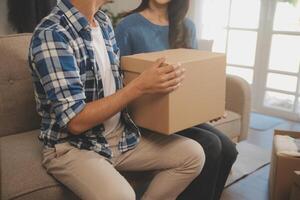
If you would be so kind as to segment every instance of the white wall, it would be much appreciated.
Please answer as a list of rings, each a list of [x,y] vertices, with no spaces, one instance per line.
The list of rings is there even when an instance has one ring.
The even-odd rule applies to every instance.
[[[110,4],[107,6],[106,7],[110,9],[114,14],[119,13],[125,11],[127,11],[131,10],[135,8],[140,4],[141,0],[114,0],[114,3]],[[196,14],[196,8],[195,8],[198,4],[197,5],[196,1],[201,1],[199,0],[191,0],[191,8],[188,15],[190,18],[194,18],[195,12]]]
[[[114,0],[114,3],[107,5],[106,7],[110,9],[108,10],[111,10],[114,14],[126,11],[129,11],[135,8],[139,5],[140,1],[141,0]]]
[[[201,34],[202,26],[202,20],[203,2],[205,0],[191,0],[191,3],[189,13],[188,15],[189,17],[195,24],[197,32],[197,37],[198,39],[202,38]]]
[[[8,9],[7,8],[7,0],[0,0],[0,35],[5,35],[10,34],[14,32],[8,23],[7,16]]]

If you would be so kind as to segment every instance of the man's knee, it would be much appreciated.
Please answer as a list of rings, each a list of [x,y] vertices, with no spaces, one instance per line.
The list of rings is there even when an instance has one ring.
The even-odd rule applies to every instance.
[[[92,191],[93,193],[92,198],[89,199],[100,200],[136,200],[136,196],[134,191],[132,187],[127,183],[125,184],[121,182],[116,182],[116,184],[111,186],[111,190],[104,191],[102,190]],[[105,184],[104,182],[103,184]]]
[[[183,150],[185,153],[187,157],[187,159],[184,165],[189,169],[190,169],[193,174],[198,175],[199,175],[204,165],[205,161],[205,154],[203,149],[201,145],[195,141],[190,139],[187,144]]]
[[[130,187],[126,187],[128,188],[121,190],[123,191],[116,192],[118,193],[115,199],[114,197],[114,200],[120,200],[118,199],[127,200],[136,200],[136,197],[135,192],[132,187],[128,186]]]
[[[108,199],[111,200],[136,200],[136,196],[134,191],[132,187],[128,186],[129,187],[124,187],[116,189],[115,187],[114,190],[111,191],[111,198]]]

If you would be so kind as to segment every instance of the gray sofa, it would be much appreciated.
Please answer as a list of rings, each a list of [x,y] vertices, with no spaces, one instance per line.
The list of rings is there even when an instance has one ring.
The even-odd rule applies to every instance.
[[[41,165],[41,152],[42,146],[37,137],[39,133],[39,117],[36,112],[33,89],[27,61],[28,48],[31,35],[29,34],[5,36],[0,37],[0,170],[1,176],[0,199],[5,200],[71,200],[78,199],[73,193],[49,175]],[[250,90],[246,82],[239,78],[232,76],[228,76],[227,81],[227,91],[226,104],[229,114],[227,118],[219,121],[214,125],[222,130],[231,138],[237,141],[245,139],[247,135],[250,105]],[[124,174],[131,184],[138,190],[147,177],[145,174]]]

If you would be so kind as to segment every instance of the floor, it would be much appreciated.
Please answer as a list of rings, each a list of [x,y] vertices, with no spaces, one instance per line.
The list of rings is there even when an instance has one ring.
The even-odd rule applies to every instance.
[[[270,166],[268,165],[258,170],[252,174],[225,189],[222,195],[221,200],[268,200],[268,179]],[[272,148],[273,133],[275,129],[300,131],[300,123],[288,121],[285,122],[271,129],[264,131],[257,131],[253,129],[250,129],[247,141],[250,143],[257,145],[263,148],[271,150]]]

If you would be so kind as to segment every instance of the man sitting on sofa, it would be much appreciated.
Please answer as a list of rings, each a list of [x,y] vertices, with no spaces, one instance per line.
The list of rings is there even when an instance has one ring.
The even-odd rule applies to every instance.
[[[50,174],[69,188],[82,199],[95,200],[103,199],[108,200],[135,200],[135,193],[126,180],[116,170],[132,171],[153,170],[159,171],[150,184],[142,199],[169,200],[175,199],[201,171],[205,158],[202,147],[196,141],[177,135],[173,135],[168,137],[144,131],[141,136],[139,130],[126,111],[126,105],[135,99],[145,94],[171,92],[179,87],[184,76],[184,70],[179,66],[164,65],[164,59],[159,59],[153,67],[145,72],[125,87],[123,87],[122,78],[119,67],[119,54],[111,24],[107,16],[98,9],[109,0],[61,0],[51,13],[40,24],[35,30],[31,43],[29,56],[30,64],[34,85],[38,111],[42,118],[40,139],[44,142],[43,159],[43,165]]]

